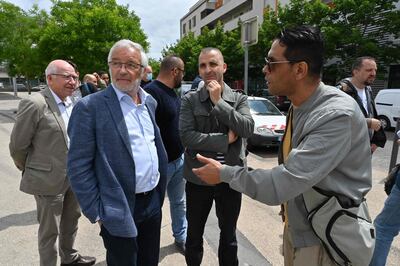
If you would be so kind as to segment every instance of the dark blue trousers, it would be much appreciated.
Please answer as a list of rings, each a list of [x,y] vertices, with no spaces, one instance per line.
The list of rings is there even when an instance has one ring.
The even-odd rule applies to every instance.
[[[158,191],[156,189],[146,195],[137,195],[134,213],[134,218],[138,233],[138,237],[129,238],[112,236],[102,224],[100,234],[103,239],[104,245],[107,251],[106,258],[108,266],[154,266],[158,265],[160,246],[160,233],[162,213],[161,212],[161,202]]]
[[[188,226],[187,232],[186,249],[185,257],[187,265],[192,266],[197,266],[201,264],[203,255],[203,236],[206,222],[214,200],[216,204],[216,214],[218,218],[218,224],[221,231],[218,251],[219,265],[230,266],[238,265],[236,231],[237,220],[239,216],[241,205],[241,193],[230,188],[228,184],[222,183],[215,186],[200,186],[187,181],[186,186],[187,216]]]

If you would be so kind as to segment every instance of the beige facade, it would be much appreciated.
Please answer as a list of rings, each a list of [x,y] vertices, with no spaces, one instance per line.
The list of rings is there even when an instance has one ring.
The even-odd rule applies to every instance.
[[[224,29],[227,31],[235,29],[238,25],[238,20],[245,21],[254,17],[257,16],[259,17],[258,23],[262,23],[263,15],[265,11],[271,9],[275,10],[279,2],[282,6],[286,4],[291,0],[199,0],[196,4],[192,6],[187,14],[180,20],[181,38],[190,32],[194,32],[195,36],[200,35],[202,28],[206,26],[211,29],[214,28],[218,21],[221,21],[224,25]]]

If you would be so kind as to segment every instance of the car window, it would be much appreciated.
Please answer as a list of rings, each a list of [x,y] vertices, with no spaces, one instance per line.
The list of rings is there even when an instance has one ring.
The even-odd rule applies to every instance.
[[[265,115],[282,115],[280,112],[273,104],[266,100],[251,100],[249,99],[248,101],[250,109],[252,114]]]

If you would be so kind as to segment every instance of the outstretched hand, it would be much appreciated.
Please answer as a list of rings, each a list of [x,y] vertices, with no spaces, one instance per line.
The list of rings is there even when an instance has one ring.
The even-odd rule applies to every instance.
[[[220,176],[220,171],[222,167],[221,163],[213,159],[205,157],[199,154],[195,155],[199,161],[205,164],[205,165],[199,168],[194,168],[192,169],[193,173],[197,175],[204,182],[212,185],[221,183]]]

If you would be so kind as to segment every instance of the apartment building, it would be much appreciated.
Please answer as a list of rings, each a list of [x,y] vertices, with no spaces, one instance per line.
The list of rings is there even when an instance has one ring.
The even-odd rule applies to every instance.
[[[193,32],[195,36],[200,35],[202,28],[206,26],[211,29],[214,28],[218,21],[222,22],[226,31],[234,30],[238,25],[238,20],[245,21],[258,15],[259,21],[258,21],[261,25],[263,18],[263,14],[268,10],[276,10],[278,5],[278,4],[283,5],[289,4],[290,0],[199,0],[196,4],[191,7],[188,13],[181,18],[180,22],[181,38],[190,32]],[[323,2],[330,2],[329,0]]]
[[[206,26],[211,29],[214,28],[218,21],[222,22],[226,31],[235,29],[238,25],[238,20],[245,21],[256,16],[259,16],[259,23],[262,23],[263,15],[266,10],[271,8],[275,10],[278,4],[286,4],[291,0],[199,0],[180,21],[181,27],[181,38],[190,32],[194,32],[195,36],[200,35],[202,28]]]
[[[190,32],[193,32],[195,36],[200,35],[203,28],[206,26],[210,29],[213,29],[219,20],[224,24],[224,30],[229,31],[237,28],[239,19],[245,21],[256,16],[259,18],[258,23],[262,23],[264,13],[268,10],[276,10],[278,4],[283,5],[289,4],[290,0],[198,0],[190,9],[188,13],[181,18],[180,23],[180,34],[181,38]],[[396,62],[388,66],[388,74],[384,80],[377,80],[374,85],[374,89],[377,91],[382,88],[391,87],[400,87],[400,65]],[[400,9],[400,0],[396,5],[397,9]],[[332,2],[332,0],[323,0],[323,2],[328,3]],[[395,42],[399,42],[400,40],[392,40]],[[380,30],[371,28],[370,30]],[[390,36],[386,36],[386,38],[391,38]]]

